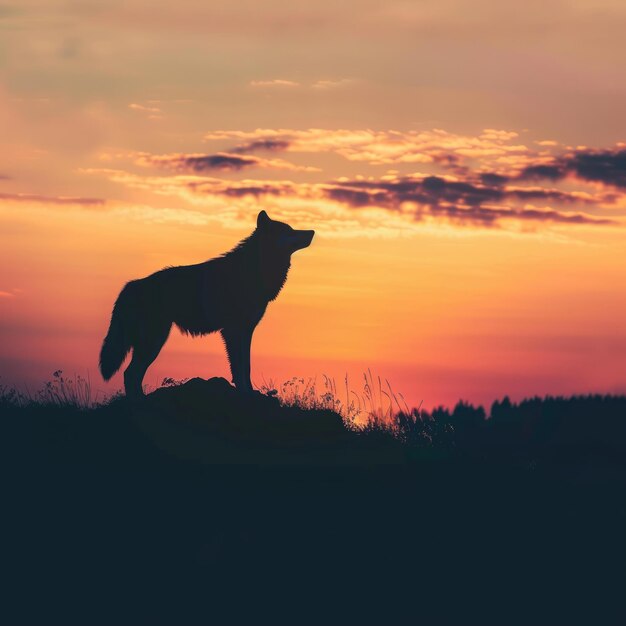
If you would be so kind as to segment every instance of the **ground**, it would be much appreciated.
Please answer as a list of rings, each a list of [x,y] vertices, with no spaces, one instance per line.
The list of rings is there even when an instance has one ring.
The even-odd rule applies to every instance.
[[[2,623],[13,624],[462,624],[618,624],[626,617],[626,464],[624,441],[616,437],[574,436],[581,428],[544,427],[522,440],[509,408],[469,430],[448,413],[455,437],[430,440],[407,436],[418,428],[391,433],[381,427],[355,432],[336,412],[283,407],[276,398],[262,395],[241,396],[224,379],[197,380],[161,389],[135,403],[119,398],[100,408],[86,411],[64,406],[2,406],[3,514],[2,549],[3,588]],[[548,402],[541,403],[544,422],[555,421]],[[465,411],[467,425],[475,414]]]

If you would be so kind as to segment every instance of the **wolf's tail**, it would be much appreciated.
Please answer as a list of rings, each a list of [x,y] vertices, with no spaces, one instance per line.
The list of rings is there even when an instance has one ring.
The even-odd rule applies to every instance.
[[[123,288],[114,305],[109,329],[102,346],[100,354],[99,365],[102,376],[106,382],[114,375],[121,366],[132,346],[129,334],[129,317],[132,312],[131,284],[129,283]]]

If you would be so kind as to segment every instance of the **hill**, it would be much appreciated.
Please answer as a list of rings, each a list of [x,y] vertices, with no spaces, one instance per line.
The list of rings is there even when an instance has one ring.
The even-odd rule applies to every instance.
[[[359,428],[334,411],[282,405],[278,398],[260,394],[241,396],[224,379],[195,380],[162,388],[134,404],[121,397],[89,410],[47,402],[20,402],[6,393],[1,402],[0,438],[4,480],[2,558],[5,581],[2,622],[13,624],[394,624],[398,623],[505,624],[619,623],[626,614],[623,591],[626,579],[626,398],[592,397],[532,399],[515,405],[506,399],[493,405],[489,413],[461,402],[452,410],[400,413],[390,421]]]

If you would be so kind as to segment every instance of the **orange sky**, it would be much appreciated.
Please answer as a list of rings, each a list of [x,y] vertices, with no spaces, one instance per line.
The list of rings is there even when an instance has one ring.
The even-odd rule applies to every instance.
[[[496,2],[306,2],[150,2],[142,0],[102,3],[22,0],[0,6],[0,375],[0,381],[36,389],[57,369],[91,377],[94,388],[108,394],[121,385],[118,375],[106,386],[97,373],[97,355],[115,297],[124,283],[168,265],[195,263],[225,251],[251,231],[258,210],[318,233],[312,247],[295,255],[287,285],[258,328],[253,343],[253,382],[330,374],[341,384],[346,372],[358,392],[365,368],[385,378],[413,404],[451,404],[460,398],[489,404],[495,397],[584,392],[626,392],[626,240],[623,233],[626,210],[626,87],[624,80],[626,9],[621,2],[529,2],[522,16]],[[191,340],[175,332],[145,379],[153,387],[165,377],[226,375],[227,363],[217,336]]]

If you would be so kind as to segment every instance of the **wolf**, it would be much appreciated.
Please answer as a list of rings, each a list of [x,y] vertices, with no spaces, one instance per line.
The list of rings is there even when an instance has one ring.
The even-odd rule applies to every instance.
[[[129,397],[143,396],[142,382],[148,368],[157,357],[168,337],[173,323],[185,334],[197,336],[220,331],[225,345],[233,382],[239,392],[252,393],[250,377],[250,351],[253,332],[265,313],[268,304],[276,298],[286,282],[293,252],[310,246],[315,234],[314,230],[296,230],[287,224],[270,218],[264,210],[258,214],[255,231],[227,253],[199,264],[165,268],[146,277],[128,282],[121,291],[114,305],[109,328],[101,349],[99,364],[104,381],[109,380],[121,366],[128,353],[132,350],[132,358],[124,373],[125,394]]]

